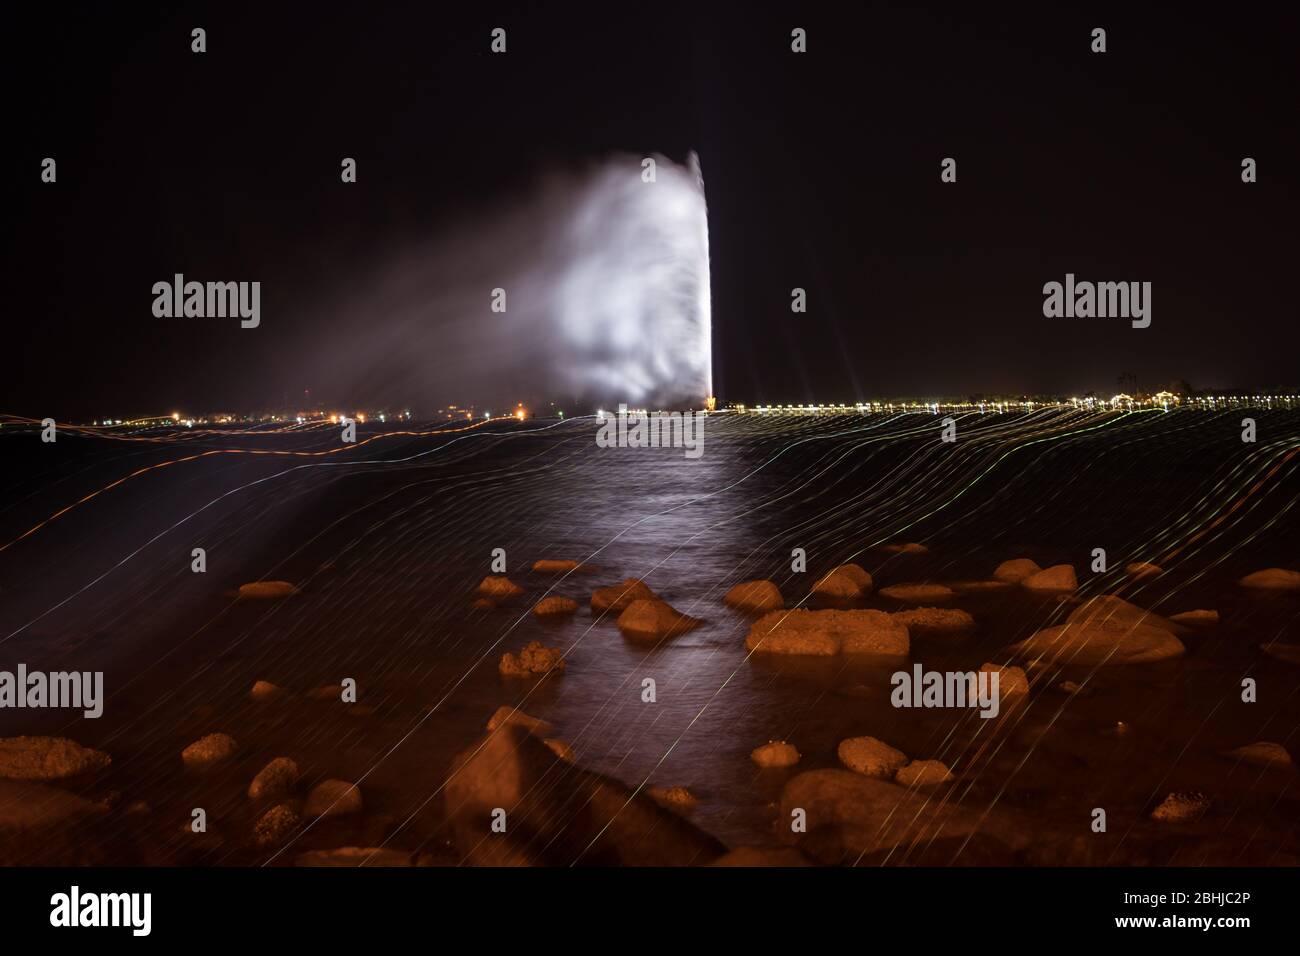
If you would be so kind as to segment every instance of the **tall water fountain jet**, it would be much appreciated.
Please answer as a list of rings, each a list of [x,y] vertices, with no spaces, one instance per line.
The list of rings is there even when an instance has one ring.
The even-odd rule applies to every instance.
[[[685,166],[655,155],[655,181],[644,181],[641,156],[617,156],[582,173],[549,176],[529,201],[482,214],[383,268],[326,322],[347,340],[331,335],[304,371],[325,379],[316,391],[363,404],[387,401],[473,404],[504,409],[519,399],[556,401],[577,412],[626,402],[630,407],[700,407],[712,393],[710,284],[707,215],[699,160],[693,152]]]

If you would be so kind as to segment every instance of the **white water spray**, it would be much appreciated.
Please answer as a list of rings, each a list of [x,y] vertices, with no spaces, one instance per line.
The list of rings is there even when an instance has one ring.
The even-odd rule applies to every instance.
[[[344,400],[374,403],[385,400],[470,404],[507,409],[517,400],[557,400],[580,412],[624,402],[633,407],[700,407],[712,393],[710,283],[707,216],[699,161],[693,153],[685,166],[656,155],[656,181],[643,182],[640,156],[618,156],[579,175],[555,176],[543,183],[532,199],[464,223],[452,234],[412,253],[382,272],[331,324],[343,325],[347,348],[334,338],[308,373],[326,375]],[[494,289],[504,290],[505,312],[491,311]]]

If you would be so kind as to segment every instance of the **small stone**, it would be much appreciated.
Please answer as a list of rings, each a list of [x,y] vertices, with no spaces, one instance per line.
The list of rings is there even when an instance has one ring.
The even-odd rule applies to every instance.
[[[1077,589],[1077,580],[1075,572],[1072,566],[1068,564],[1060,564],[1048,568],[1023,579],[1020,583],[1022,587],[1030,590],[1045,591],[1071,592]]]
[[[1282,745],[1272,742],[1257,742],[1227,752],[1225,756],[1232,757],[1245,763],[1261,766],[1288,767],[1292,765],[1292,759],[1288,751]]]
[[[326,818],[351,814],[360,812],[362,808],[362,800],[360,792],[355,785],[345,781],[334,779],[328,779],[316,785],[309,793],[304,810],[305,816]]]
[[[845,739],[838,746],[837,755],[841,763],[849,769],[866,776],[884,779],[891,779],[898,770],[907,765],[909,761],[904,753],[876,738],[864,736]]]
[[[295,859],[295,865],[301,867],[409,867],[413,865],[412,854],[409,852],[377,847],[341,847],[335,849],[314,851],[298,855]]]
[[[678,811],[688,810],[697,805],[699,801],[687,788],[679,786],[665,788],[661,787],[649,787],[649,794],[656,802],[667,809]]]
[[[869,593],[873,586],[872,576],[864,569],[855,563],[838,566],[817,582],[812,589],[814,594],[835,599],[854,599]]]
[[[986,663],[980,666],[980,672],[999,673],[999,699],[1003,701],[1029,694],[1029,683],[1025,671],[1019,667],[998,665],[991,663]]]
[[[237,744],[233,737],[223,733],[215,733],[204,736],[187,747],[181,752],[184,763],[193,767],[208,767],[228,759],[237,752]]]
[[[1300,590],[1300,572],[1277,568],[1272,568],[1252,573],[1240,579],[1239,583],[1244,587],[1260,590]]]
[[[944,585],[925,583],[904,583],[883,588],[878,592],[883,596],[906,603],[919,603],[950,600],[956,594],[952,589]]]
[[[297,784],[300,774],[299,767],[295,761],[286,757],[272,759],[255,777],[248,788],[248,796],[255,800],[276,800],[287,796]]]
[[[1073,695],[1082,691],[1083,686],[1075,682],[1066,680],[1056,686],[1062,692]]]
[[[110,765],[111,759],[107,753],[84,747],[69,739],[58,737],[23,736],[0,739],[0,778],[39,781],[61,780],[70,777],[102,770]]]
[[[1018,583],[1041,572],[1042,568],[1034,561],[1022,558],[1003,562],[994,570],[994,578],[999,581],[1010,583]]]
[[[238,597],[245,599],[277,599],[295,595],[300,592],[295,585],[284,581],[260,581],[241,585],[238,590]]]
[[[601,613],[608,611],[623,611],[633,602],[639,600],[650,600],[655,598],[654,592],[640,579],[626,578],[619,584],[597,589],[593,594],[591,600],[591,607],[594,612]]]
[[[784,741],[771,741],[751,751],[751,759],[759,766],[765,768],[781,768],[793,766],[800,760],[800,754],[794,746]]]
[[[255,841],[259,847],[267,847],[283,843],[299,823],[300,817],[289,804],[279,804],[266,811],[255,824],[254,833]]]
[[[884,550],[891,553],[904,554],[923,554],[928,553],[929,549],[925,546],[921,544],[912,542],[901,544],[892,544],[884,546]]]
[[[575,613],[578,608],[577,602],[567,597],[559,596],[550,596],[538,602],[533,609],[534,614],[541,617],[566,615]]]
[[[529,676],[546,674],[552,672],[563,672],[566,666],[562,653],[558,648],[547,648],[538,641],[532,641],[518,655],[508,652],[503,655],[499,664],[499,672],[505,676]]]
[[[476,592],[483,597],[494,599],[503,599],[513,597],[524,593],[522,588],[512,582],[507,576],[487,576],[480,583]]]
[[[1162,822],[1176,823],[1193,822],[1203,816],[1210,804],[1210,800],[1205,794],[1198,792],[1176,792],[1171,794],[1151,813],[1151,819]]]
[[[922,787],[935,786],[952,780],[953,776],[945,764],[937,760],[922,760],[913,762],[899,769],[895,776],[895,781],[901,785],[911,787]]]
[[[252,687],[249,694],[251,699],[260,701],[267,700],[280,696],[284,692],[284,688],[272,683],[258,679]]]
[[[778,586],[769,580],[756,580],[740,583],[730,589],[724,597],[724,602],[728,605],[744,612],[765,613],[780,609],[785,605]]]
[[[1220,617],[1218,610],[1197,609],[1176,614],[1170,616],[1169,620],[1181,624],[1204,625],[1213,625],[1219,623]]]
[[[1126,574],[1139,579],[1144,579],[1154,577],[1163,573],[1163,569],[1159,566],[1155,564],[1146,562],[1134,562],[1126,565],[1124,570]]]
[[[589,570],[578,561],[562,559],[541,559],[534,562],[532,568],[533,572],[557,574],[580,570]]]

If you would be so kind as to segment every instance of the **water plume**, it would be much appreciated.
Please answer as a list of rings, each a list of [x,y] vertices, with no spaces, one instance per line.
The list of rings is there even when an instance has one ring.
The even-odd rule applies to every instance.
[[[332,336],[304,371],[322,376],[330,396],[371,405],[389,401],[432,406],[455,403],[508,411],[515,401],[554,402],[576,414],[625,402],[633,407],[699,407],[712,392],[709,257],[705,197],[698,158],[692,153],[685,166],[655,155],[655,181],[643,181],[641,156],[615,156],[580,173],[554,174],[542,181],[528,200],[472,219],[382,267],[328,323],[345,331],[347,346]],[[504,291],[505,312],[493,312],[494,289]]]

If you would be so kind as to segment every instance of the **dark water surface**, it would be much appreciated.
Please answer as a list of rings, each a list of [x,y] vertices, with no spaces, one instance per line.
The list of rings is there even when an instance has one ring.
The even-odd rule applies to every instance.
[[[66,435],[53,447],[14,427],[0,429],[5,468],[0,541],[0,668],[104,670],[107,701],[99,721],[61,711],[0,710],[0,736],[59,734],[112,754],[110,769],[66,788],[107,808],[91,821],[39,834],[0,831],[0,862],[288,863],[302,851],[354,844],[420,851],[433,863],[459,861],[443,821],[441,791],[452,756],[472,744],[497,706],[508,703],[551,722],[582,764],[630,783],[688,787],[700,800],[689,819],[730,845],[772,843],[780,788],[797,771],[837,765],[835,746],[847,736],[874,735],[917,759],[943,759],[959,779],[949,798],[979,811],[1014,813],[1036,849],[1020,859],[1038,863],[1296,863],[1300,794],[1293,769],[1259,769],[1222,756],[1224,750],[1269,740],[1300,754],[1300,667],[1260,650],[1271,642],[1300,644],[1300,594],[1253,594],[1236,580],[1263,567],[1300,568],[1300,412],[1257,409],[1260,442],[1242,444],[1238,410],[1087,414],[1066,409],[959,417],[959,442],[942,444],[935,415],[711,417],[699,460],[672,449],[597,449],[594,421],[495,423],[457,434],[404,435],[361,429],[366,445],[338,453],[336,428],[238,436],[194,431],[147,442]],[[720,600],[735,582],[770,577],[792,606],[833,566],[855,560],[882,585],[986,579],[1000,562],[1018,556],[1076,567],[1080,598],[1113,592],[1161,614],[1217,608],[1221,623],[1185,635],[1186,655],[1166,663],[1063,673],[1032,670],[1029,704],[996,722],[949,710],[894,709],[889,702],[891,667],[748,656],[743,643],[751,621]],[[911,659],[934,671],[1012,662],[1004,648],[1063,618],[1074,604],[1014,587],[957,596],[977,627],[957,637],[914,633]],[[293,756],[308,779],[359,780],[365,813],[312,826],[278,856],[254,846],[248,780],[272,757]],[[632,575],[704,625],[655,647],[629,641],[587,606],[592,590]],[[500,655],[536,639],[565,650],[567,673],[539,682],[498,675]],[[237,760],[204,775],[183,768],[179,751],[214,730],[240,742]],[[1171,830],[1146,818],[1168,792],[1204,791],[1212,808],[1200,822]],[[498,547],[524,597],[486,610],[471,606]],[[759,770],[749,751],[772,738],[792,741],[804,756],[795,771]],[[281,601],[234,600],[233,588],[262,578],[293,581],[303,593]],[[549,593],[577,599],[579,613],[557,624],[537,619],[529,608]],[[556,577],[528,570],[538,558],[578,559],[599,569]],[[359,704],[310,699],[309,690],[355,678]],[[1136,583],[1121,570],[1128,561],[1157,561],[1167,573]],[[272,702],[248,699],[257,679],[295,692]],[[30,533],[32,526],[109,484],[138,472]],[[894,555],[883,544],[923,542],[928,554]],[[188,832],[192,808],[207,810],[209,833]],[[875,593],[855,606],[897,610],[903,606]],[[1108,810],[1108,834],[1089,831],[1094,807]],[[207,573],[190,572],[192,548],[207,549]],[[1106,548],[1110,571],[1092,573],[1092,549]],[[1257,681],[1258,702],[1242,703],[1241,680]],[[791,572],[793,548],[807,551],[807,572]],[[1086,685],[1076,696],[1054,689],[1066,677]],[[642,701],[644,679],[656,682],[656,702]]]

